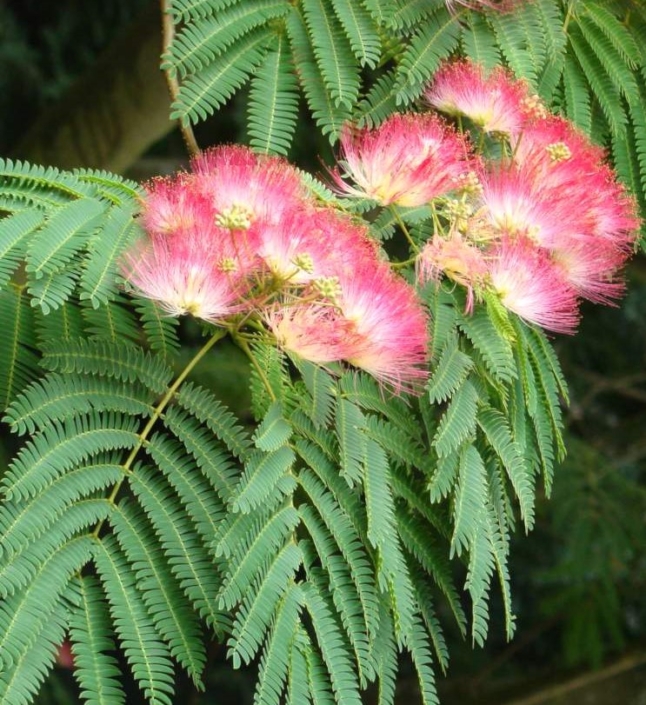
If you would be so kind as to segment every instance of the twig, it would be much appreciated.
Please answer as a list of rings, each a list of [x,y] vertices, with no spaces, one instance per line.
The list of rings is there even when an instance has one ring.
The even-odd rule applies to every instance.
[[[167,53],[175,35],[175,29],[172,16],[170,10],[168,0],[160,0],[162,16],[163,46],[163,52]],[[180,119],[178,122],[179,127],[190,155],[195,156],[201,152],[191,125]],[[180,88],[179,83],[174,75],[168,70],[164,71],[169,89],[170,95],[173,102],[177,100]]]
[[[634,655],[625,657],[605,668],[576,677],[566,682],[542,690],[528,697],[509,701],[504,705],[539,705],[559,697],[565,696],[584,687],[603,681],[625,672],[646,664],[646,653],[639,653]]]

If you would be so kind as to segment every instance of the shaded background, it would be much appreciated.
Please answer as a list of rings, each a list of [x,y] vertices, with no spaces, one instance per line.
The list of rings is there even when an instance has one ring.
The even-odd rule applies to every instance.
[[[616,705],[646,705],[646,445],[646,260],[637,255],[627,267],[627,294],[620,308],[583,307],[583,322],[576,336],[554,341],[572,391],[566,415],[568,458],[557,472],[552,499],[539,498],[536,529],[528,536],[516,535],[509,564],[518,626],[515,641],[506,644],[500,605],[494,593],[489,641],[484,649],[474,649],[449,628],[447,638],[452,666],[438,684],[443,705]],[[164,79],[158,69],[161,33],[158,4],[147,0],[60,0],[55,3],[32,0],[6,0],[0,7],[0,156],[65,168],[90,167],[111,170],[139,180],[174,171],[188,162],[182,137],[168,118],[170,103]],[[211,648],[205,694],[196,694],[188,681],[178,681],[176,702],[185,705],[251,703],[254,685],[253,672],[232,670],[221,647]],[[246,373],[243,361],[224,348],[201,372],[201,382],[210,384],[244,419],[247,401],[240,393]],[[200,146],[244,140],[244,90],[221,112],[195,129]],[[303,114],[296,137],[292,160],[315,171],[331,151]],[[61,705],[80,701],[71,671],[61,664],[44,688],[37,703]],[[410,664],[402,663],[399,702],[406,705],[420,702]],[[0,473],[9,452],[6,427],[0,427]],[[129,704],[144,703],[133,683],[127,684]],[[187,344],[198,334],[188,323],[183,331]],[[465,579],[457,565],[458,584]]]

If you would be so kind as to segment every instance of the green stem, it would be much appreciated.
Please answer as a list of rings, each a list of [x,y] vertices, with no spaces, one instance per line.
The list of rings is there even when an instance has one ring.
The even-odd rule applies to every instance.
[[[164,396],[158,403],[145,427],[138,435],[138,440],[122,466],[124,477],[115,484],[108,498],[108,502],[113,504],[126,478],[130,473],[131,467],[137,455],[145,443],[151,431],[181,385],[194,368],[215,344],[227,334],[227,330],[218,330],[206,343],[191,360],[169,388]],[[101,520],[94,529],[93,536],[97,538],[105,520]]]
[[[234,333],[233,335],[233,339],[243,352],[246,354],[266,389],[272,401],[276,401],[277,398],[265,373],[260,366],[249,345],[244,337]]]
[[[573,15],[574,11],[575,0],[569,0],[567,12],[564,21],[562,29],[563,33],[566,34],[568,27],[570,21]]]
[[[419,249],[414,240],[413,240],[407,227],[400,215],[397,211],[396,208],[391,206],[390,210],[393,214],[397,223],[410,245],[414,252],[418,253]]]

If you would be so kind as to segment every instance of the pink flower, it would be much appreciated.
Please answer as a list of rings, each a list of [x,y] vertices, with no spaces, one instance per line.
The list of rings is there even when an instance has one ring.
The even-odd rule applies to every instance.
[[[528,322],[536,324],[546,329],[562,333],[573,333],[578,323],[578,307],[576,293],[563,279],[559,270],[545,251],[537,248],[528,240],[520,239],[514,241],[505,238],[491,253],[489,277],[491,287],[497,294],[505,307]]]
[[[520,236],[530,238],[543,247],[550,247],[568,237],[580,227],[579,218],[572,201],[567,198],[565,194],[542,189],[535,176],[531,171],[512,167],[496,167],[478,175],[482,189],[476,200],[475,215],[471,220],[469,236],[476,240],[491,237],[492,230],[499,236]]]
[[[500,67],[496,68],[487,75],[483,66],[468,60],[462,60],[444,63],[436,73],[425,95],[429,104],[438,110],[453,115],[465,115],[486,132],[496,132],[510,134],[516,134],[522,127],[527,117],[527,103],[529,96],[527,85],[522,81],[516,79],[506,70]]]
[[[246,230],[259,221],[273,223],[279,221],[283,214],[300,205],[307,196],[297,170],[282,158],[256,154],[248,148],[240,145],[227,145],[213,148],[195,157],[192,163],[196,185],[202,195],[208,199],[211,205],[216,224],[231,230]]]
[[[337,276],[345,271],[351,272],[363,258],[376,258],[375,244],[369,237],[367,228],[354,222],[351,218],[331,208],[316,208],[312,205],[306,205],[299,209],[286,214],[279,222],[265,225],[258,230],[259,239],[258,253],[274,275],[292,284],[303,284],[321,277]]]
[[[467,291],[466,312],[472,312],[474,304],[474,287],[481,285],[488,271],[488,267],[483,251],[468,242],[457,233],[446,239],[436,235],[424,246],[417,260],[417,269],[418,277],[421,282],[431,281],[439,281],[443,275],[466,287]]]
[[[309,304],[297,304],[290,306],[275,305],[265,310],[263,317],[276,339],[278,345],[288,351],[296,354],[303,359],[319,364],[325,364],[346,359],[351,352],[353,335],[350,324],[341,317],[337,309],[330,303],[317,302]]]
[[[612,244],[604,241],[598,237],[594,239],[582,239],[552,253],[552,258],[564,278],[576,291],[579,296],[597,303],[612,304],[613,300],[619,298],[623,295],[625,287],[622,280],[617,278],[617,273],[625,262],[626,254]]]
[[[419,206],[456,188],[461,177],[471,169],[468,146],[464,138],[435,116],[430,114],[394,114],[376,129],[346,129],[341,138],[343,174],[336,171],[330,172],[339,192],[361,198],[368,197],[382,205]],[[351,186],[343,178],[351,178],[357,185]]]
[[[558,186],[564,180],[581,179],[598,170],[605,156],[603,149],[593,144],[584,133],[579,130],[569,121],[559,116],[549,114],[537,119],[527,121],[523,126],[523,130],[512,141],[512,145],[515,162],[525,168],[534,172],[538,178],[550,180],[556,178]]]
[[[125,256],[124,275],[141,296],[157,301],[166,314],[177,316],[189,314],[206,321],[217,323],[241,309],[240,297],[243,292],[244,280],[239,272],[229,271],[223,263],[222,248],[218,246],[218,239],[222,242],[224,233],[194,229],[180,235],[170,236],[153,235],[148,241],[142,241]]]
[[[365,370],[398,393],[405,391],[414,393],[420,391],[420,385],[427,377],[426,363],[427,355],[427,316],[413,288],[392,272],[388,266],[366,263],[350,276],[341,279],[338,305],[343,318],[352,322],[356,336],[352,341],[352,351],[343,358],[352,364]]]
[[[180,174],[173,178],[166,177],[153,179],[145,185],[146,193],[142,209],[142,225],[151,234],[167,235],[179,233],[201,226],[211,227],[212,223],[212,214],[208,203],[196,193],[191,180],[191,176],[187,174]]]
[[[402,279],[394,275],[386,264],[365,261],[354,274],[339,281],[335,296],[326,300],[323,296],[312,302],[273,306],[264,311],[263,317],[281,347],[315,363],[322,364],[343,360],[370,373],[383,384],[392,388],[396,393],[420,391],[421,384],[427,377],[426,369],[427,323],[426,315],[412,288]]]

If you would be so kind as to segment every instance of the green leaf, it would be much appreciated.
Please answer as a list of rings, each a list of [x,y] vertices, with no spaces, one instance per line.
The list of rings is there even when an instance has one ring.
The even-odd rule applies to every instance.
[[[425,84],[429,81],[443,59],[447,58],[459,43],[460,28],[456,17],[452,14],[442,5],[418,28],[401,57],[397,70],[399,91],[396,97],[399,103],[418,97],[424,88]]]
[[[447,342],[443,349],[437,365],[428,384],[429,399],[431,403],[443,402],[449,399],[463,383],[473,366],[473,360],[459,349],[459,342],[458,337],[454,335]]]
[[[302,0],[303,14],[309,33],[314,56],[330,96],[336,105],[352,109],[357,102],[360,85],[359,67],[353,55],[351,47],[330,7],[322,0]]]
[[[491,408],[484,408],[478,416],[478,424],[485,434],[488,441],[500,459],[514,488],[520,504],[522,518],[528,531],[533,527],[534,519],[534,481],[533,474],[526,464],[520,450],[514,440],[504,415],[495,409]]]
[[[487,480],[483,461],[477,449],[472,445],[468,445],[462,450],[460,457],[458,486],[456,490],[453,509],[454,521],[454,530],[451,542],[451,554],[461,555],[462,549],[470,549],[473,540],[477,537],[479,528],[484,518],[483,514],[488,493]]]
[[[312,582],[303,585],[303,592],[305,597],[304,604],[311,618],[313,629],[324,661],[328,670],[337,702],[341,702],[345,705],[361,705],[361,701],[356,676],[341,633],[325,600]]]
[[[251,146],[258,151],[265,153],[287,154],[291,145],[298,118],[298,86],[296,76],[291,65],[285,38],[282,34],[278,40],[275,51],[270,52],[252,79],[248,107],[248,129]]]
[[[113,655],[114,645],[109,613],[107,607],[104,594],[95,576],[78,576],[75,581],[80,599],[79,605],[72,609],[70,617],[70,629],[69,633],[74,657],[74,675],[79,684],[83,700],[90,705],[120,705],[125,702],[125,696],[118,679],[120,673],[117,662]]]
[[[82,199],[70,203],[57,211],[47,220],[47,224],[32,237],[27,248],[26,270],[37,279],[58,271],[65,267],[86,244],[103,214],[104,206],[98,200]]]
[[[261,505],[275,495],[276,491],[283,494],[283,486],[278,482],[288,474],[295,460],[295,453],[288,446],[281,446],[277,450],[267,453],[257,451],[252,453],[248,460],[233,502],[231,506],[232,511],[247,513]]]
[[[284,417],[281,403],[277,401],[272,403],[263,420],[256,430],[253,437],[254,443],[258,449],[269,452],[277,450],[282,446],[286,445],[292,433],[291,427]]]
[[[0,289],[5,286],[20,263],[24,256],[25,246],[25,240],[42,225],[44,218],[43,212],[33,209],[25,209],[0,220]]]
[[[462,443],[472,437],[475,433],[479,396],[475,386],[467,379],[454,395],[440,422],[437,432],[433,440],[433,444],[439,456],[445,456],[456,450]]]
[[[172,705],[172,695],[174,688],[173,667],[168,649],[159,637],[138,591],[134,573],[129,570],[126,562],[113,537],[105,537],[96,549],[94,557],[98,574],[101,580],[110,605],[110,613],[119,641],[136,681],[151,705]]]
[[[361,3],[350,0],[332,0],[336,15],[349,41],[355,56],[364,67],[366,65],[374,69],[377,65],[381,52],[381,41],[378,30],[371,15]]]
[[[347,104],[336,101],[326,86],[309,38],[307,27],[299,12],[293,11],[287,18],[287,29],[290,45],[298,76],[310,110],[323,135],[328,135],[331,143],[335,142],[341,133],[344,124],[352,118],[352,110]]]
[[[179,119],[185,124],[198,122],[205,119],[226,103],[236,90],[240,88],[257,69],[264,59],[269,45],[276,38],[272,28],[259,28],[248,33],[225,53],[217,57],[203,70],[187,78],[178,91],[177,98],[172,106],[171,119]]]
[[[357,406],[348,400],[342,398],[337,401],[335,419],[336,432],[338,440],[340,455],[341,474],[351,486],[360,481],[362,474],[362,463],[365,457],[366,439],[364,431],[366,423],[365,417]]]
[[[17,393],[26,386],[37,375],[38,363],[38,358],[35,352],[36,342],[33,312],[27,301],[25,289],[11,288],[0,292],[0,319],[3,323],[3,334],[0,338],[0,409],[4,410]]]

